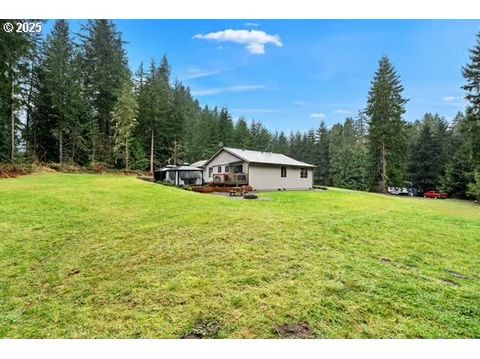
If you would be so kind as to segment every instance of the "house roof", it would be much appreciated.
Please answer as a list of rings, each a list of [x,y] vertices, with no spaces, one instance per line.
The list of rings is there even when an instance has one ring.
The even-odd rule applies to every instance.
[[[159,170],[162,172],[165,171],[202,171],[202,169],[194,166],[185,166],[183,165],[181,166],[165,167]]]
[[[204,166],[207,162],[209,160],[201,160],[196,162],[195,162],[190,165],[190,166],[194,167],[198,167],[200,168],[204,167]]]
[[[314,165],[299,161],[285,155],[277,153],[257,151],[241,149],[227,147],[223,147],[210,159],[203,165],[205,165],[211,161],[214,158],[223,150],[249,163],[256,163],[278,165],[290,166],[299,167],[309,167],[314,168]]]

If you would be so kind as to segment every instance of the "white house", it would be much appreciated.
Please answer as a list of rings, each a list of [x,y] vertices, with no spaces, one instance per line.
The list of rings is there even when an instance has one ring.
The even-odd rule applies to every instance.
[[[298,161],[282,154],[223,147],[211,158],[204,163],[200,161],[195,164],[201,166],[204,172],[203,177],[205,182],[212,182],[222,184],[250,185],[254,190],[272,190],[313,189],[313,171],[315,166],[310,164]]]

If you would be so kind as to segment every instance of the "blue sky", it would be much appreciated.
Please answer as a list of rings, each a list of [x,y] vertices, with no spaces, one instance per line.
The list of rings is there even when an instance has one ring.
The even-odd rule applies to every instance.
[[[405,95],[409,100],[405,117],[409,122],[419,118],[426,112],[437,112],[449,119],[458,111],[464,109],[461,68],[468,60],[469,50],[475,43],[475,34],[480,31],[480,20],[465,20],[117,20],[116,23],[124,38],[131,68],[135,70],[142,60],[147,64],[153,59],[159,59],[166,52],[172,66],[172,75],[189,86],[202,105],[227,106],[235,119],[241,116],[262,121],[270,130],[305,130],[317,126],[322,119],[329,125],[343,121],[346,116],[354,115],[365,106],[368,90],[380,56],[387,55],[392,60],[405,87]],[[80,25],[74,21],[72,28],[75,32]]]

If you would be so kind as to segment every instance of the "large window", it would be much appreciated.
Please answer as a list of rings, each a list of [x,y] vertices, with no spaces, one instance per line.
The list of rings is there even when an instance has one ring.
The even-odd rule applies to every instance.
[[[243,165],[241,164],[237,165],[234,165],[233,168],[233,172],[236,173],[242,173],[243,171]]]
[[[287,167],[281,167],[281,177],[287,177]]]
[[[211,177],[212,177],[213,173],[213,167],[209,167],[209,169],[208,176]]]
[[[230,171],[230,166],[226,165],[225,168],[225,173],[231,172]]]
[[[217,169],[217,173],[221,173],[222,171],[222,166],[218,166]]]
[[[300,177],[303,178],[308,178],[308,169],[306,168],[301,168],[300,171]]]

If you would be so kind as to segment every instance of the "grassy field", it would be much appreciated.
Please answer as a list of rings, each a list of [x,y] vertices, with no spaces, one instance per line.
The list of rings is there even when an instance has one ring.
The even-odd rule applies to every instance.
[[[316,192],[275,192],[261,194],[264,200],[248,201],[195,193],[145,182],[132,177],[87,175],[43,174],[0,181],[0,337],[45,338],[127,337],[178,338],[188,335],[223,338],[272,338],[293,336],[321,338],[423,338],[480,337],[480,206],[462,201],[394,197],[336,189]]]

